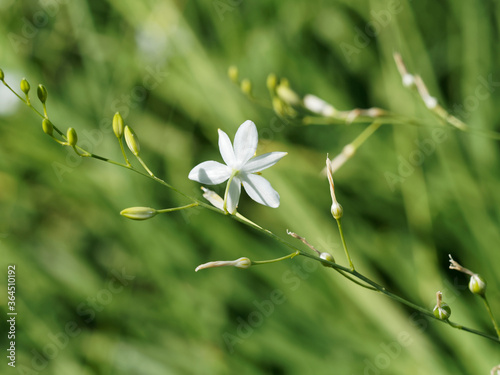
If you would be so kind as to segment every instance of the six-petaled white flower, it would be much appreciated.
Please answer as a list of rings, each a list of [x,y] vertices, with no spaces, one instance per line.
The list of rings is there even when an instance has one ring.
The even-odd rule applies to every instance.
[[[252,121],[246,120],[239,128],[236,133],[233,145],[225,132],[219,129],[219,149],[225,164],[214,161],[207,161],[198,165],[191,170],[188,177],[203,184],[216,185],[229,179],[224,198],[224,210],[232,214],[236,212],[242,185],[249,196],[255,201],[263,205],[275,208],[279,206],[280,202],[279,194],[275,191],[266,179],[256,173],[272,166],[288,153],[284,152],[273,152],[254,157],[257,148],[258,138],[257,128]]]

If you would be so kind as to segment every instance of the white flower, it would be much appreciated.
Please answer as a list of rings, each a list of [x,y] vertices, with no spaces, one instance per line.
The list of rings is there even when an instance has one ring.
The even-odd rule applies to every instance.
[[[188,177],[203,184],[216,185],[229,180],[224,199],[224,210],[234,215],[236,211],[241,192],[241,184],[252,199],[260,204],[275,208],[279,206],[280,202],[279,194],[275,191],[267,180],[256,173],[272,166],[288,153],[284,152],[273,152],[254,157],[257,148],[258,136],[255,124],[248,119],[237,130],[234,140],[234,147],[226,133],[219,129],[219,149],[225,164],[214,161],[207,161],[198,165],[191,170]]]

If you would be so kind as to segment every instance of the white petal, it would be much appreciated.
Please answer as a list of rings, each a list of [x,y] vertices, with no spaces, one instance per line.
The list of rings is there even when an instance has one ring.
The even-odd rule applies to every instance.
[[[285,152],[270,152],[272,153],[267,153],[256,157],[250,160],[246,163],[242,169],[243,172],[252,173],[259,172],[270,167],[279,161],[283,157],[288,154]]]
[[[241,181],[238,177],[234,177],[231,182],[229,188],[226,206],[227,211],[231,214],[234,214],[236,211],[240,196],[241,192]]]
[[[219,147],[221,155],[225,163],[229,166],[233,166],[235,163],[235,158],[232,144],[227,134],[223,131],[219,129],[218,131],[219,135]]]
[[[203,192],[203,197],[207,200],[215,207],[223,211],[223,200],[218,194],[211,190],[204,188],[206,187],[201,187],[204,193]]]
[[[230,177],[232,170],[227,166],[218,162],[214,161],[207,161],[198,165],[191,170],[188,177],[190,179],[205,184],[213,185],[221,183],[228,179]]]
[[[280,198],[278,193],[274,190],[269,182],[264,178],[260,176],[252,174],[244,174],[242,176],[243,186],[248,195],[255,201],[258,203],[274,208],[278,207],[280,203]]]
[[[236,133],[234,141],[234,152],[236,160],[236,166],[233,168],[237,169],[241,168],[255,153],[257,148],[258,138],[258,134],[257,129],[255,125],[251,120],[247,120],[240,126]]]

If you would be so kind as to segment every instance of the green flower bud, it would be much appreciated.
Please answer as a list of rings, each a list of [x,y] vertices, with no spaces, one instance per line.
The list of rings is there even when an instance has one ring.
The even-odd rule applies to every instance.
[[[252,84],[250,80],[248,79],[243,79],[241,82],[241,89],[243,93],[250,96],[252,93]]]
[[[144,220],[149,219],[155,216],[156,216],[157,212],[158,211],[153,208],[147,207],[133,207],[122,210],[120,213],[121,215],[134,220]]]
[[[125,139],[128,147],[133,154],[137,156],[139,155],[140,147],[138,139],[135,133],[129,126],[125,126],[124,133]]]
[[[0,71],[0,80],[3,81],[4,81],[4,76],[5,78],[3,70],[1,68]]]
[[[300,99],[298,95],[287,85],[280,83],[276,90],[277,95],[286,103],[290,104],[291,105],[296,105],[300,103]]]
[[[451,308],[445,303],[441,303],[441,305],[440,307],[436,305],[433,310],[433,313],[436,318],[442,320],[448,320],[451,314]]]
[[[28,82],[24,77],[21,81],[20,86],[21,90],[23,91],[25,95],[28,95],[30,88],[30,86]]]
[[[320,258],[330,262],[335,263],[335,259],[334,258],[331,254],[324,252],[320,254]],[[326,267],[330,267],[330,265],[321,263],[323,264],[322,265]]]
[[[238,83],[238,79],[239,73],[238,68],[235,66],[230,66],[228,69],[228,75],[232,82],[237,83]]]
[[[122,117],[119,112],[116,112],[113,118],[113,130],[117,138],[119,139],[123,136],[124,128],[124,122]]]
[[[331,209],[331,213],[333,217],[337,220],[343,217],[343,209],[341,205],[337,202],[336,201],[332,204]]]
[[[486,282],[480,275],[476,274],[475,274],[471,276],[469,283],[469,289],[472,293],[477,294],[481,296],[484,296],[486,291],[486,286],[487,286]]]
[[[268,89],[273,93],[277,85],[277,78],[275,74],[269,74],[267,78],[266,84]]]
[[[45,118],[42,123],[42,128],[44,132],[45,133],[51,136],[52,136],[53,132],[53,125],[49,120]]]
[[[286,113],[285,112],[285,105],[279,97],[276,96],[272,98],[272,103],[273,109],[276,114],[281,117],[285,117]]]
[[[74,146],[77,144],[77,140],[78,140],[77,134],[74,128],[69,128],[67,131],[67,140],[70,146]]]
[[[46,102],[48,93],[46,88],[41,84],[40,83],[37,89],[37,94],[40,101],[40,102],[44,104]]]

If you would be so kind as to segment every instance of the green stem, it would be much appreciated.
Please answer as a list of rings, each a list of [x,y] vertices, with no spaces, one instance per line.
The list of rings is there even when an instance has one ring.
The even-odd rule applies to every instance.
[[[150,176],[154,177],[154,173],[150,170],[142,159],[139,155],[135,155],[136,157],[139,161],[143,167],[148,173]]]
[[[344,250],[350,266],[351,270],[354,271],[355,269],[348,250],[344,235],[341,223],[341,218],[337,219],[336,219],[338,226],[339,231]]]
[[[351,144],[356,149],[358,149],[383,123],[379,121],[381,120],[376,120],[365,129],[363,131]]]
[[[290,259],[300,254],[300,252],[298,249],[297,251],[282,257],[274,259],[262,261],[252,261],[252,265],[257,265],[275,263],[283,260]]]
[[[495,318],[494,317],[491,310],[489,303],[485,295],[483,296],[483,300],[485,304],[487,310],[491,320],[493,324],[497,335],[500,340],[500,330]]]
[[[167,213],[177,211],[194,207],[199,206],[199,204],[198,202],[194,202],[194,203],[183,206],[172,208],[156,210],[157,213]]]
[[[123,139],[122,138],[118,138],[119,144],[125,161],[127,166],[131,166],[131,165],[127,157],[124,147],[123,143]]]

